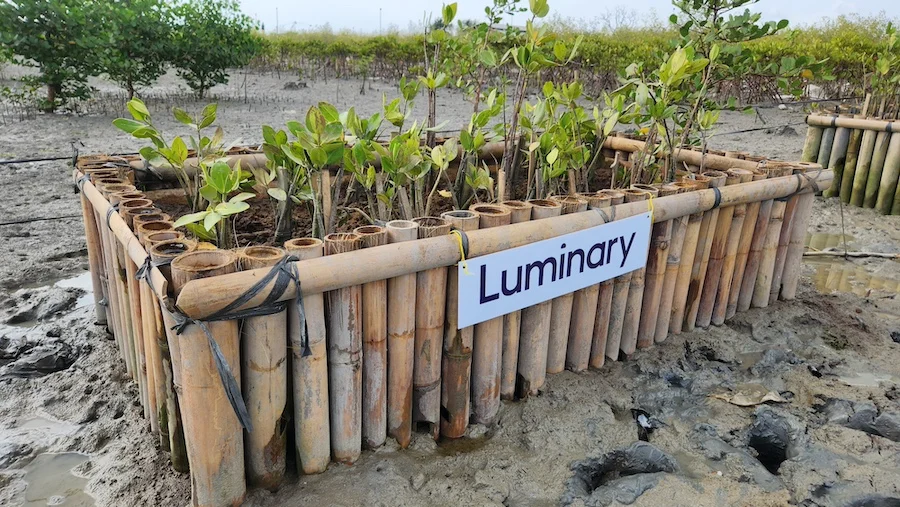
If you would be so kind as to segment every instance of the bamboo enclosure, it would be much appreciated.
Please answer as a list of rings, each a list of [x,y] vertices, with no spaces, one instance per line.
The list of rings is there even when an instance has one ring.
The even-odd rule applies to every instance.
[[[696,326],[719,325],[746,309],[796,297],[806,231],[816,189],[834,188],[835,173],[812,164],[770,163],[768,168],[734,153],[709,155],[684,149],[676,157],[707,166],[706,174],[687,173],[677,183],[554,197],[550,199],[473,205],[470,209],[336,232],[323,239],[294,238],[279,246],[253,246],[233,250],[199,249],[146,194],[136,190],[130,168],[91,172],[78,165],[73,176],[78,180],[99,323],[105,320],[137,392],[149,428],[177,471],[191,473],[192,505],[234,505],[242,502],[249,488],[278,489],[294,461],[300,474],[325,472],[331,462],[352,463],[392,438],[405,449],[418,431],[432,438],[463,438],[470,423],[491,424],[498,420],[503,401],[538,395],[551,373],[602,368],[607,358],[618,360]],[[651,210],[653,223],[646,268],[459,330],[459,262],[624,219]],[[860,142],[869,169],[854,173],[871,181],[875,161],[892,158],[893,139],[875,134]],[[819,128],[804,148],[805,156],[819,158],[828,128]],[[630,153],[638,141],[616,137],[608,148]],[[850,201],[868,199],[868,187],[851,187]],[[289,284],[272,281],[289,270],[294,275]]]

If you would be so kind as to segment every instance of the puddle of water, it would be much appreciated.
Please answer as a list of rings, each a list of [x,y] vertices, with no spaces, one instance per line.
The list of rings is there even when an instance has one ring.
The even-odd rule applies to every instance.
[[[79,453],[45,453],[37,456],[25,469],[26,473],[24,479],[27,485],[24,494],[24,506],[30,507],[45,506],[87,507],[95,504],[94,499],[84,491],[88,479],[74,475],[72,470],[89,459],[87,455]]]
[[[93,284],[90,270],[73,277],[57,281],[53,285],[60,288],[75,288],[83,290],[84,294],[76,300],[75,309],[85,307],[94,304],[93,293]]]
[[[848,247],[853,247],[853,236],[847,235],[827,233],[807,233],[805,240],[805,246],[810,249],[816,251],[822,251],[831,248],[838,248],[843,249],[845,239]]]
[[[486,435],[481,437],[473,438],[443,439],[438,443],[437,451],[440,456],[455,456],[459,454],[464,454],[473,452],[481,449],[488,443],[489,439]]]
[[[839,380],[849,386],[856,387],[878,387],[883,383],[900,383],[900,379],[888,374],[875,373],[871,372],[858,372],[853,375],[843,376],[838,377]]]
[[[13,430],[26,432],[31,431],[37,431],[57,435],[66,435],[71,434],[78,430],[79,425],[53,419],[41,416],[38,416],[21,421]]]
[[[814,267],[816,271],[813,277],[813,281],[816,287],[820,292],[827,293],[841,292],[854,294],[863,297],[868,296],[870,292],[875,291],[882,293],[900,293],[900,279],[871,273],[866,266],[858,265],[842,260],[830,260],[806,258],[805,262]]]
[[[764,349],[759,351],[752,351],[740,353],[737,354],[737,359],[739,360],[741,368],[748,371],[761,360],[766,351]]]

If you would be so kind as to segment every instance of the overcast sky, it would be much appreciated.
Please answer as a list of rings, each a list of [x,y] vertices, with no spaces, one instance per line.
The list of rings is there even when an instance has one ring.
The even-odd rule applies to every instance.
[[[279,30],[302,30],[319,27],[327,23],[336,31],[345,29],[376,34],[379,30],[379,11],[381,15],[381,26],[385,31],[391,27],[405,31],[413,23],[420,22],[426,12],[439,15],[442,0],[240,0],[244,12],[264,23],[266,30],[272,32],[276,24],[276,9]],[[752,8],[763,12],[765,20],[789,19],[792,25],[812,23],[824,17],[832,17],[842,14],[874,15],[883,12],[893,18],[900,18],[900,0],[762,0]],[[627,9],[641,16],[654,16],[664,21],[672,11],[670,0],[631,0],[627,2],[587,0],[548,0],[553,14],[587,23],[617,9]],[[483,15],[483,9],[491,0],[458,0],[459,7],[458,18],[480,19]],[[521,2],[527,7],[527,0]]]

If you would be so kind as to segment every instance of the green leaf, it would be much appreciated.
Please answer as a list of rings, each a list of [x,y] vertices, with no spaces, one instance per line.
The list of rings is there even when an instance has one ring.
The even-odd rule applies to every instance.
[[[139,99],[135,99],[130,100],[127,104],[127,108],[132,116],[137,120],[146,122],[146,121],[150,120],[150,114],[144,103]]]
[[[277,188],[268,188],[267,191],[268,195],[274,199],[283,202],[287,200],[287,193],[283,189]]]
[[[216,162],[210,171],[207,181],[219,194],[226,194],[231,190],[229,182],[232,170],[225,162]]]
[[[318,107],[319,110],[325,119],[328,124],[335,123],[340,124],[340,115],[336,108],[332,105],[326,102],[319,102]]]
[[[200,211],[202,212],[193,213],[179,217],[175,222],[174,227],[182,227],[188,224],[196,223],[204,220],[209,213],[209,211]]]
[[[206,200],[210,202],[217,202],[219,199],[219,195],[214,187],[210,185],[205,185],[199,189],[200,195]]]
[[[271,144],[276,144],[276,135],[274,130],[271,126],[263,125],[262,128],[263,138],[266,143]]]
[[[209,232],[213,230],[217,223],[222,220],[223,216],[215,211],[210,211],[206,216],[203,221],[203,226],[205,230]]]
[[[188,113],[183,110],[179,108],[175,107],[173,110],[173,114],[176,120],[185,125],[193,125],[194,121]]]
[[[442,13],[442,20],[444,26],[449,26],[453,21],[456,15],[457,11],[457,3],[456,2],[443,6]]]
[[[530,10],[535,17],[542,18],[546,16],[549,12],[549,6],[547,0],[530,0],[529,4],[530,6]]]
[[[233,203],[239,202],[243,202],[252,198],[256,197],[256,194],[249,192],[242,192],[230,198],[228,202]]]
[[[123,118],[119,118],[112,121],[113,125],[126,133],[133,134],[137,129],[145,127],[145,124],[138,121]]]
[[[559,151],[558,148],[553,148],[548,154],[546,158],[547,163],[551,165],[555,163],[558,159],[559,155]]]
[[[188,155],[188,150],[186,145],[181,137],[175,137],[172,142],[171,147],[172,153],[172,157],[178,164],[183,164],[186,159]]]
[[[327,163],[328,159],[328,155],[324,149],[320,147],[317,147],[312,150],[308,152],[310,159],[316,168],[320,168],[324,167]]]
[[[190,232],[199,239],[203,241],[214,242],[217,240],[215,233],[207,231],[200,224],[194,223],[186,224],[185,227]]]

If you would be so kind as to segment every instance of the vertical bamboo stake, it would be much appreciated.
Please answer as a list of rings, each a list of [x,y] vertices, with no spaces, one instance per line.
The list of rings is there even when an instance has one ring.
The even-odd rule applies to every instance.
[[[746,211],[742,228],[736,257],[734,273],[726,311],[726,320],[731,318],[737,313],[738,302],[742,287],[753,239],[762,202],[752,202],[746,206]],[[765,179],[767,175],[764,171],[758,170],[753,173],[752,181],[758,181]]]
[[[726,249],[731,229],[735,207],[729,206],[720,209],[716,224],[715,232],[713,234],[706,276],[701,290],[699,307],[697,315],[696,326],[706,328],[710,325],[717,295],[725,263]],[[752,176],[752,172],[743,170],[740,174],[731,168],[726,173],[726,186],[739,184],[744,176],[749,180]]]
[[[331,440],[333,458],[338,462],[352,464],[359,458],[361,450],[362,386],[362,337],[361,286],[352,286],[326,293],[328,361]],[[325,255],[334,255],[359,250],[361,240],[358,235],[350,233],[332,233],[325,237]]]
[[[566,369],[577,372],[586,370],[589,365],[599,298],[600,283],[577,291],[574,294],[565,365]],[[595,209],[609,208],[611,204],[611,196],[600,192],[593,194],[579,194],[578,196],[586,200],[590,208]]]
[[[611,315],[610,326],[617,326],[611,329],[620,329],[619,336],[619,349],[627,356],[633,354],[636,348],[638,329],[643,297],[645,274],[645,268],[641,268],[631,272],[627,289],[627,294],[624,305],[619,312]],[[658,190],[651,187],[638,188],[634,187],[625,191],[625,202],[635,202],[647,200],[658,196]],[[616,334],[611,331],[609,337],[614,339]],[[613,310],[615,311],[616,298],[614,294]],[[613,322],[617,317],[621,317],[618,323]]]
[[[250,486],[273,490],[277,489],[283,481],[286,467],[286,424],[288,419],[285,413],[287,406],[287,312],[284,310],[275,314],[244,318],[241,328],[241,354],[242,390],[253,430],[245,432],[245,452],[247,479]],[[243,271],[273,266],[285,256],[283,249],[267,246],[250,246],[241,251],[239,260]]]
[[[878,193],[878,189],[885,165],[887,152],[890,144],[891,134],[887,132],[878,132],[869,173],[865,187],[863,206],[866,208],[874,208]]]
[[[866,130],[863,135],[860,149],[849,202],[855,206],[863,206],[868,176],[875,152],[875,148],[878,132],[870,130]]]
[[[410,444],[412,427],[412,401],[414,366],[416,281],[416,273],[389,279],[387,284],[388,302],[387,327],[388,333],[388,434],[396,439],[401,448],[406,448]],[[418,226],[415,222],[403,220],[394,220],[386,224],[389,243],[416,240]]]
[[[660,310],[664,280],[672,237],[674,219],[653,224],[652,229],[646,268],[646,274],[637,335],[637,348],[648,348],[654,344],[658,317]],[[681,187],[670,184],[659,187],[659,198],[677,194],[681,191]]]
[[[765,239],[762,245],[760,261],[755,286],[753,290],[751,303],[754,308],[763,308],[768,307],[776,260],[776,254],[787,202],[787,198],[780,198],[773,201],[769,223],[766,229]]]
[[[501,399],[512,400],[515,395],[515,389],[521,326],[521,311],[516,311],[504,316],[502,346],[501,385],[500,393]],[[509,200],[500,203],[511,210],[511,224],[530,221],[532,212],[532,204],[523,201]]]
[[[822,166],[833,170],[834,177],[832,181],[831,187],[823,192],[824,197],[836,197],[840,195],[843,174],[845,167],[846,159],[849,146],[851,132],[850,129],[839,127],[836,131],[829,159],[826,165]],[[817,163],[822,164],[821,160]]]
[[[553,299],[551,312],[549,341],[547,355],[547,373],[555,374],[561,372],[565,367],[565,363],[574,296],[573,292]],[[574,195],[566,196],[551,196],[550,199],[560,203],[563,215],[571,213],[586,211],[588,204],[586,200]]]
[[[363,340],[362,345],[363,376],[362,385],[362,433],[363,443],[367,448],[374,449],[383,445],[386,439],[387,423],[387,279],[363,284],[362,289]],[[387,244],[387,231],[383,226],[358,226],[353,232],[360,236],[363,249]]]
[[[829,168],[830,157],[837,130],[833,127],[824,130],[819,152],[816,158],[815,162],[821,165],[825,168]]]
[[[712,324],[717,325],[724,324],[737,262],[737,254],[747,212],[747,204],[734,205],[730,228],[728,232],[725,247],[725,255],[717,291],[713,298],[715,302],[711,319]],[[733,169],[728,172],[739,176],[739,183],[746,183],[751,181],[754,175],[753,171],[741,169]]]
[[[304,295],[303,302],[308,341],[309,354],[304,358],[300,318],[297,308],[292,304],[288,307],[289,330],[292,365],[295,443],[298,467],[303,474],[321,473],[326,470],[331,456],[329,398],[324,294]],[[324,255],[323,241],[316,238],[300,238],[287,241],[284,246],[287,253],[303,260],[318,258]]]
[[[549,340],[552,300],[522,309],[520,342],[518,358],[518,368],[516,384],[516,395],[521,398],[537,395],[546,378],[547,352]],[[558,202],[550,200],[531,200],[532,208],[532,220],[538,220],[561,215],[562,207]]]
[[[206,335],[198,325],[189,325],[178,338],[181,347],[182,401],[181,406],[184,419],[184,429],[191,472],[192,504],[196,506],[240,505],[246,494],[244,459],[243,432],[220,379]],[[233,252],[220,250],[210,251],[197,251],[179,256],[171,264],[171,280],[176,298],[188,281],[236,272],[237,258]],[[239,331],[236,319],[205,323],[240,386],[241,379]]]
[[[605,362],[608,332],[613,293],[616,279],[610,279],[601,283],[599,288],[594,323],[589,361],[589,367],[597,369],[601,368]],[[602,190],[598,193],[609,197],[611,206],[624,203],[624,193],[616,190]]]
[[[791,300],[795,297],[801,269],[804,249],[804,242],[809,221],[811,216],[814,199],[814,194],[811,190],[800,194],[795,214],[794,223],[790,232],[790,238],[782,280],[781,295],[782,300]]]
[[[702,248],[699,236],[705,213],[693,213],[688,217],[675,284],[675,291],[672,301],[672,307],[668,330],[673,334],[680,334],[684,325],[688,301],[689,287],[698,246]],[[697,190],[703,190],[709,188],[711,177],[698,174],[691,178],[683,180],[694,184]]]
[[[157,337],[160,353],[163,373],[161,377],[165,394],[165,419],[168,429],[170,459],[175,470],[182,473],[189,472],[189,466],[183,424],[184,419],[178,401],[183,395],[180,367],[181,363],[180,350],[177,346],[179,338],[173,329],[175,322],[163,301],[159,301],[159,314],[163,323],[162,329],[163,333]],[[171,280],[171,269],[169,263],[179,255],[195,251],[196,247],[194,242],[182,240],[166,240],[153,245],[149,251],[152,262],[160,264],[159,269],[167,280]]]
[[[824,127],[812,126],[808,126],[807,134],[804,145],[801,157],[801,160],[805,162],[816,162],[821,145],[824,131]]]
[[[846,204],[850,202],[855,175],[861,152],[861,145],[864,130],[859,129],[852,129],[851,132],[846,155],[843,165],[844,165],[840,190],[840,197],[842,202]],[[862,118],[858,114],[856,118]]]
[[[500,389],[502,362],[502,347],[503,317],[498,317],[475,325],[472,361],[471,386],[472,412],[474,421],[480,424],[488,424],[493,421],[500,407]],[[509,208],[499,205],[476,204],[470,208],[479,214],[479,229],[509,225],[511,220],[511,212]]]
[[[884,214],[890,214],[893,205],[894,195],[898,187],[898,179],[900,179],[900,133],[892,133],[891,136],[882,174],[878,189],[875,205],[875,209]]]
[[[81,193],[80,198],[87,250],[92,283],[95,315],[95,323],[101,325],[107,325],[106,309],[101,303],[104,296],[103,279],[105,275],[105,270],[101,268],[102,258],[100,238],[94,211],[89,200]]]
[[[427,426],[427,430],[436,440],[439,436],[441,395],[441,356],[446,306],[447,268],[436,268],[416,273],[416,310],[414,348],[413,407],[413,421]],[[451,224],[442,218],[432,217],[421,217],[413,220],[418,226],[418,238],[422,239],[447,235],[450,231]]]
[[[782,227],[779,237],[772,277],[772,283],[769,300],[770,304],[777,301],[781,286],[788,246],[791,238],[791,229],[793,226],[798,201],[800,197],[797,193],[788,198],[782,220]],[[801,174],[806,171],[804,166],[796,166],[790,170],[795,174]]]
[[[715,208],[704,213],[700,226],[698,244],[693,263],[687,297],[686,312],[683,330],[692,332],[697,324],[701,303],[702,296],[710,260],[720,212],[720,208]],[[717,188],[725,185],[727,177],[725,173],[718,171],[709,171],[703,174],[711,178],[709,182],[711,188]]]
[[[666,258],[658,313],[655,324],[654,343],[662,343],[668,336],[674,301],[678,274],[688,225],[690,217],[686,215],[673,220],[671,238]],[[694,191],[698,186],[688,179],[675,184],[679,193]]]
[[[446,323],[444,329],[441,380],[441,435],[447,438],[461,438],[465,433],[469,418],[470,377],[474,329],[472,326],[458,330],[458,272],[456,266],[450,266],[447,270],[447,287],[445,319]],[[464,232],[472,231],[478,229],[479,219],[477,213],[465,210],[445,212],[440,216],[448,221],[452,227]]]
[[[105,245],[103,254],[107,264],[108,290],[108,304],[114,318],[115,328],[115,334],[120,348],[121,356],[124,360],[127,373],[134,378],[134,366],[129,337],[129,328],[126,318],[126,312],[123,306],[122,285],[122,274],[119,262],[117,240],[109,229],[105,216],[98,218]],[[101,180],[98,187],[105,195],[112,205],[118,204],[118,196],[112,192],[118,184],[103,184],[107,180]]]

